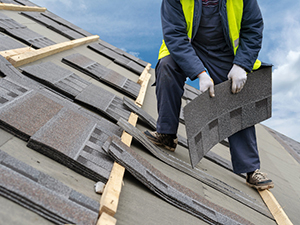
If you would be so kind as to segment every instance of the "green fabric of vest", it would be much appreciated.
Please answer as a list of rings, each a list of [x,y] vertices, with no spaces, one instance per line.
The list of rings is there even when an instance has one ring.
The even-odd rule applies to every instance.
[[[234,53],[235,56],[237,50],[239,46],[239,36],[240,32],[243,13],[243,0],[227,0],[226,6],[227,8],[227,15],[229,30],[229,34]],[[187,26],[187,36],[188,36],[190,40],[192,37],[192,33],[194,13],[194,0],[180,0],[185,18]],[[158,59],[160,59],[170,54],[164,40],[163,40],[159,51],[159,55]],[[261,65],[261,61],[257,59],[255,63],[254,62],[253,70],[257,70]]]

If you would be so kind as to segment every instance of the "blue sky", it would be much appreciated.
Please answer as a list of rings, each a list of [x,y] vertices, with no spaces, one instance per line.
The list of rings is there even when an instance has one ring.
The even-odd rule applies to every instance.
[[[156,65],[157,53],[161,43],[162,35],[160,21],[160,8],[161,0],[141,1],[125,0],[100,0],[96,1],[82,0],[31,0],[35,3],[46,8],[50,11],[86,30],[94,34],[99,35],[101,39],[138,57],[152,64],[153,69]],[[267,120],[263,124],[284,134],[300,142],[300,130],[299,130],[300,118],[300,14],[299,10],[300,6],[300,1],[282,0],[275,1],[267,0],[258,0],[264,19],[265,26],[263,44],[259,57],[263,61],[273,64],[273,113],[272,118]]]

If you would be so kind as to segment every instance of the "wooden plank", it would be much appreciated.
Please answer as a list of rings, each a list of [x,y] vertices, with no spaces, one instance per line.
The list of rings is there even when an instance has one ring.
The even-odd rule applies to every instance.
[[[45,7],[29,6],[25,6],[13,4],[5,3],[0,3],[0,10],[4,10],[17,11],[30,11],[41,12],[45,12],[47,9]]]
[[[30,47],[23,47],[25,48],[21,48],[9,50],[1,51],[0,54],[1,55],[7,59],[8,59],[13,56],[25,53],[31,51],[35,51],[35,49]]]
[[[139,83],[141,85],[146,76],[149,71],[151,67],[151,65],[149,62],[140,76],[138,81],[136,82]]]
[[[103,213],[113,216],[116,212],[119,200],[119,196],[121,191],[121,187],[120,186],[123,182],[123,177],[125,172],[125,168],[115,162],[109,179],[106,185],[102,196],[100,202],[100,208],[99,212],[100,218],[98,221],[97,225],[106,225],[106,221],[100,221]],[[151,75],[147,72],[151,69],[151,64],[148,64],[145,68],[138,81],[141,87],[138,97],[134,103],[140,107],[144,104],[143,103],[145,97],[147,86],[149,82]],[[126,144],[126,145],[130,147],[132,140],[132,136],[124,131],[121,137],[122,142]],[[129,116],[128,122],[134,126],[137,124],[138,117],[135,113],[131,113],[130,118]]]
[[[104,212],[103,212],[100,217],[97,223],[97,225],[115,225],[117,221],[114,217],[111,216]]]
[[[132,136],[127,133],[128,132],[123,131],[123,133],[121,137],[122,142],[126,144],[126,145],[130,147],[132,140]],[[134,126],[136,126],[138,118],[138,117],[135,113],[131,113],[131,114],[129,118],[128,122]]]
[[[125,168],[115,162],[113,167],[108,181],[106,185],[102,196],[100,202],[100,208],[99,212],[100,216],[104,212],[111,216],[114,216],[117,210],[118,203],[121,190],[123,182],[123,177],[125,172]]]
[[[135,102],[135,104],[136,104],[140,107],[142,106],[145,98],[147,88],[149,81],[151,77],[151,74],[149,73],[147,73],[141,85],[141,88],[138,96]]]
[[[278,225],[293,225],[292,223],[286,214],[283,209],[279,204],[273,194],[268,190],[264,190],[262,191],[258,191],[265,203],[269,209],[271,213],[276,221]]]
[[[53,45],[33,51],[26,52],[21,54],[10,57],[8,60],[13,66],[18,67],[35,61],[49,56],[78,46],[81,45],[91,42],[96,41],[100,38],[99,37],[98,35],[95,35],[87,37],[78,39],[77,40],[69,41]]]

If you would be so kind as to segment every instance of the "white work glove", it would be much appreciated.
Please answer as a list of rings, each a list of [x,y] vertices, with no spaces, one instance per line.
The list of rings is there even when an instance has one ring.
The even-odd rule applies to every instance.
[[[247,74],[245,70],[241,67],[235,64],[233,64],[233,66],[227,76],[229,80],[232,80],[232,93],[236,94],[237,93],[241,91],[243,87],[246,82],[247,78]]]
[[[208,89],[209,89],[209,93],[211,97],[215,97],[214,90],[214,85],[213,81],[209,75],[205,72],[200,73],[197,77],[199,78],[199,82],[200,92],[201,94],[207,90]]]

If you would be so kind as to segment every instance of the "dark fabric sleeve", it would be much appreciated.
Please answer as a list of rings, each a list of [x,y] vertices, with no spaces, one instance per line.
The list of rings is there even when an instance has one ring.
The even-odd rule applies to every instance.
[[[196,79],[199,73],[205,70],[204,66],[192,46],[187,35],[185,18],[183,12],[180,0],[163,0],[161,8],[161,18],[163,33],[164,40],[172,58],[184,72],[186,76],[187,76],[192,80]]]
[[[263,20],[260,9],[256,0],[244,0],[244,9],[241,28],[240,35],[240,41],[235,58],[233,63],[238,65],[244,68],[247,72],[251,71],[260,51],[261,47],[263,32],[263,26],[264,28]]]

